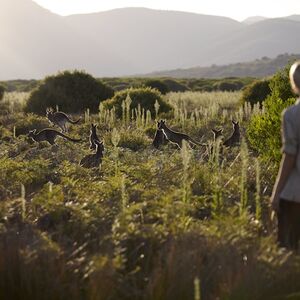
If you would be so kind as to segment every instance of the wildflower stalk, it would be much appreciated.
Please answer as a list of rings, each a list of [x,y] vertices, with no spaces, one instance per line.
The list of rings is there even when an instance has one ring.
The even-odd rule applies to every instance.
[[[201,296],[200,283],[200,279],[197,277],[195,277],[194,282],[194,300],[201,300]]]
[[[256,178],[256,189],[255,200],[256,206],[255,204],[256,211],[255,209],[256,219],[260,221],[261,219],[262,210],[261,205],[261,191],[260,174],[260,169],[259,160],[257,159],[255,160]]]
[[[119,163],[119,156],[118,145],[120,141],[120,135],[115,127],[112,132],[112,135],[111,140],[114,147],[115,166],[115,174],[117,175],[119,172],[119,167],[118,169]]]
[[[25,187],[22,183],[21,186],[21,198],[20,196],[21,202],[21,207],[22,215],[22,219],[24,222],[26,215],[26,206],[25,191]]]
[[[190,191],[190,186],[188,177],[189,177],[188,171],[190,159],[191,159],[191,155],[186,141],[183,141],[182,145],[181,154],[183,166],[183,179],[182,192],[183,202],[187,203],[189,201]]]
[[[247,172],[249,156],[247,144],[246,144],[245,140],[242,140],[241,147],[241,172],[240,191],[240,213],[242,214],[247,208],[248,202],[247,183]]]

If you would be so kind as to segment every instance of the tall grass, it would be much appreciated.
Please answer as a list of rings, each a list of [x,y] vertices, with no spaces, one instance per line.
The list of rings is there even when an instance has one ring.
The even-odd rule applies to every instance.
[[[44,144],[38,145],[28,143],[25,134],[28,127],[43,124],[38,117],[21,113],[0,116],[1,136],[0,153],[0,299],[129,299],[133,300],[204,299],[286,299],[297,297],[300,287],[299,279],[300,262],[298,256],[278,247],[266,216],[269,208],[267,201],[273,183],[271,179],[274,169],[272,162],[261,162],[247,146],[246,139],[237,147],[227,149],[222,146],[222,141],[213,142],[211,128],[224,127],[224,139],[232,132],[231,118],[239,119],[243,133],[252,115],[262,113],[259,107],[238,106],[239,93],[169,93],[166,97],[175,109],[171,114],[159,116],[158,109],[153,117],[141,107],[132,111],[128,98],[124,101],[122,118],[117,119],[114,109],[104,110],[100,104],[99,115],[90,115],[86,110],[86,123],[70,126],[70,135],[80,134],[84,141],[76,145],[59,139],[57,148]],[[212,146],[207,150],[202,147],[191,148],[185,143],[180,151],[170,143],[157,150],[152,148],[151,143],[156,127],[155,118],[167,118],[168,125]],[[99,122],[98,134],[105,142],[105,153],[100,170],[80,168],[78,162],[89,151],[87,141],[90,127],[88,122]],[[11,135],[17,117],[19,134],[14,138],[5,137],[8,131]],[[24,130],[20,131],[19,124],[23,124]],[[20,196],[21,182],[24,186]]]

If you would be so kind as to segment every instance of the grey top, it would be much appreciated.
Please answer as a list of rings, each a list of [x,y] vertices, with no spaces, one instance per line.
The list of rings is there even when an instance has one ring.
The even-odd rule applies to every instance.
[[[296,165],[293,170],[288,179],[283,190],[280,195],[280,198],[291,201],[298,202],[300,203],[300,148],[299,150],[300,142],[300,97],[296,102],[296,103],[288,108],[283,112],[282,129],[282,152],[288,154],[297,156]]]

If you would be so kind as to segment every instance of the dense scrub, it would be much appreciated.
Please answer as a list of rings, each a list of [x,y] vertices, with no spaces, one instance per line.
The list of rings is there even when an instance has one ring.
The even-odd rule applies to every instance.
[[[258,104],[256,103],[262,104],[265,99],[271,94],[270,81],[271,80],[265,79],[263,80],[259,80],[255,81],[244,88],[242,96],[241,101],[242,104],[249,103],[252,105]]]
[[[251,116],[262,114],[261,108],[249,105],[239,106],[240,93],[169,93],[163,99],[173,106],[172,118],[165,120],[170,127],[187,133],[197,140],[213,146],[213,151],[200,147],[193,149],[185,147],[180,151],[170,143],[159,150],[152,149],[151,142],[156,124],[154,117],[143,118],[140,112],[135,119],[128,118],[127,114],[116,117],[113,110],[107,112],[103,107],[98,115],[85,115],[85,121],[78,125],[71,126],[69,136],[82,136],[83,140],[78,145],[58,139],[58,147],[43,143],[39,145],[28,142],[24,129],[18,137],[13,135],[16,118],[20,124],[41,125],[39,117],[15,111],[12,116],[0,115],[0,123],[9,139],[0,140],[0,299],[38,299],[143,299],[147,300],[168,299],[287,299],[298,294],[300,287],[299,278],[300,258],[276,246],[274,231],[275,224],[270,220],[268,198],[270,194],[276,167],[273,162],[262,161],[242,142],[240,146],[217,151],[218,145],[213,144],[211,129],[223,127],[225,138],[231,134],[231,119],[240,120],[243,138]],[[98,135],[105,143],[105,152],[101,169],[84,169],[77,164],[83,156],[90,152],[88,139],[90,122],[98,123]]]
[[[271,159],[279,162],[281,155],[280,151],[281,145],[281,138],[280,129],[282,116],[281,115],[285,108],[295,103],[296,95],[293,94],[289,81],[289,69],[288,67],[283,70],[277,72],[270,80],[269,86],[271,91],[270,94],[263,103],[263,109],[261,113],[252,116],[252,118],[247,130],[248,138],[253,148],[260,153],[260,155],[266,159]]]
[[[135,88],[145,86],[149,82],[153,81],[161,83],[167,87],[168,91],[173,92],[196,91],[209,91],[220,90],[219,86],[221,83],[226,86],[227,83],[232,86],[234,86],[234,90],[239,90],[248,84],[255,80],[252,78],[236,78],[234,77],[222,79],[204,78],[158,78],[160,77],[152,78],[136,78],[132,77],[126,78],[102,78],[96,79],[100,82],[104,83],[115,91],[123,90],[129,88]],[[0,82],[6,89],[9,92],[30,92],[39,85],[43,82],[36,80],[12,80],[8,81]],[[229,90],[233,90],[231,87]]]
[[[54,110],[57,106],[61,110],[67,112],[74,112],[72,113],[82,112],[87,109],[94,113],[98,111],[99,102],[112,97],[114,93],[112,89],[104,84],[98,81],[90,75],[86,73],[78,71],[71,72],[66,71],[54,76],[47,77],[37,88],[32,91],[24,109],[28,112],[32,112],[40,114],[44,114],[47,108],[52,107]]]

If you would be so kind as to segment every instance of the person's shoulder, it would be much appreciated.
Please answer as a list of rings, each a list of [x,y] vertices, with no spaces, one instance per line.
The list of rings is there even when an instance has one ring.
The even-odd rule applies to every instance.
[[[299,120],[300,114],[300,102],[298,99],[297,102],[294,104],[288,107],[282,112],[282,116],[285,120],[289,120],[294,119]]]
[[[282,115],[285,116],[293,115],[295,113],[300,112],[300,105],[299,101],[298,103],[299,99],[296,103],[288,107],[283,110]]]

